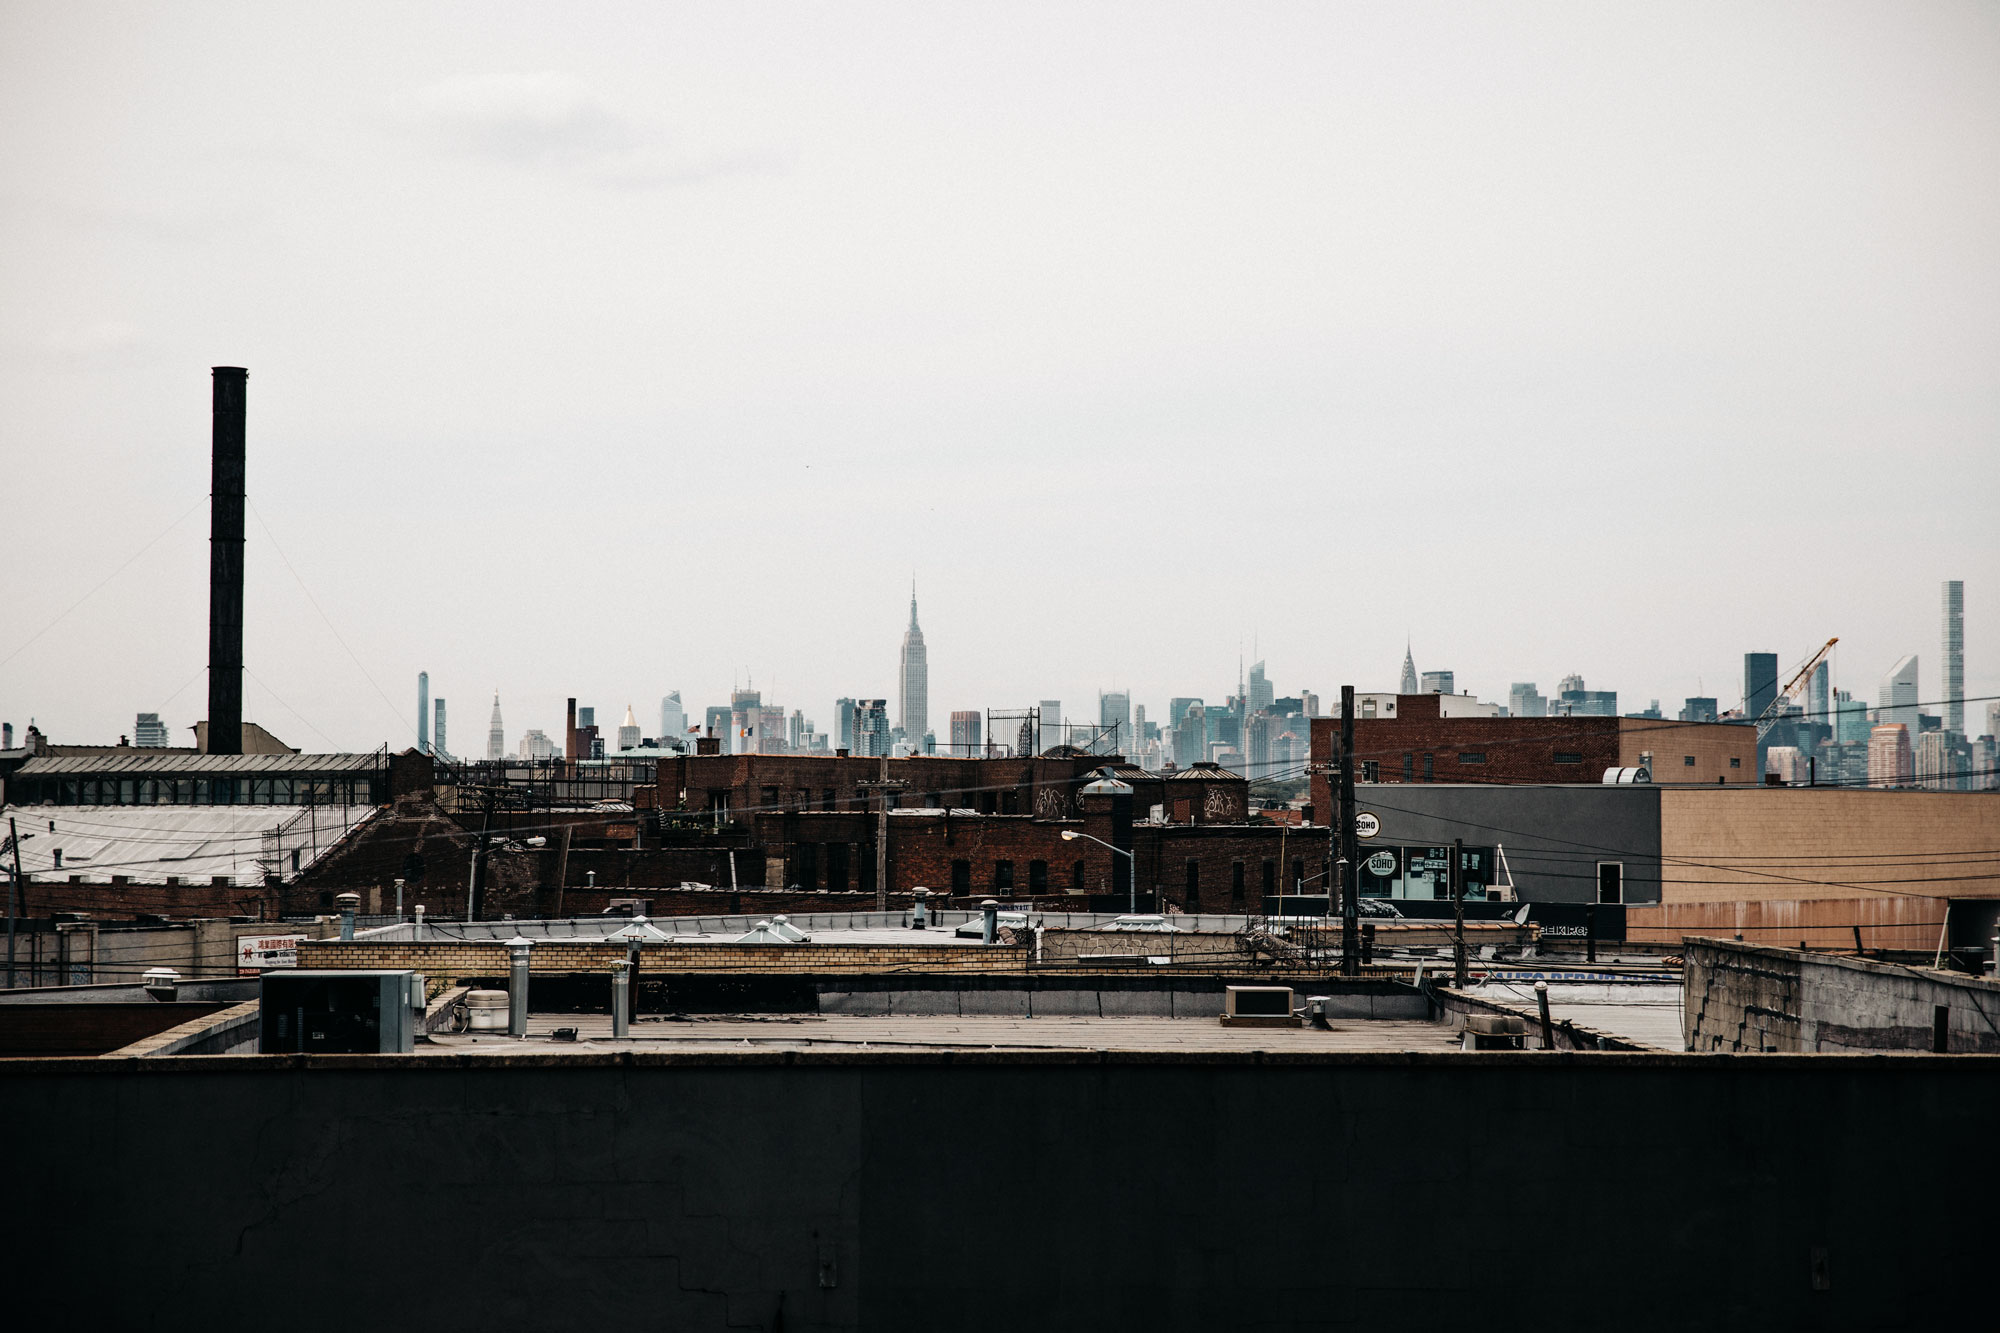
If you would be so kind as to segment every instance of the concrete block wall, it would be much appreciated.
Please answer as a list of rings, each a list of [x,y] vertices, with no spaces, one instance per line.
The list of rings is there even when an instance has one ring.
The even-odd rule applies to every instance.
[[[1828,1165],[1874,1161],[1888,1131],[1950,1163],[1989,1159],[2000,1062],[1959,1057],[1748,1059],[1697,1055],[1380,1053],[1328,1058],[1072,1052],[838,1055],[250,1057],[0,1062],[0,1098],[21,1145],[10,1176],[33,1218],[11,1236],[9,1263],[32,1279],[21,1295],[59,1297],[34,1326],[137,1329],[243,1325],[247,1293],[272,1293],[273,1317],[301,1333],[372,1328],[924,1330],[1407,1328],[1880,1329],[1919,1323],[1925,1293],[1990,1263],[1991,1234],[1971,1193],[1859,1190]],[[1408,1226],[1338,1225],[1414,1198],[1533,1219],[1534,1244],[1428,1244]],[[1635,1261],[1634,1229],[1579,1201],[1580,1182],[1608,1181],[1661,1217]],[[422,1262],[341,1263],[386,1226],[418,1236]],[[1258,1153],[1278,1125],[1291,1127],[1297,1150]]]
[[[1806,1052],[1863,1051],[1931,1051],[1938,1009],[1945,1010],[1948,1050],[1953,1053],[2000,1053],[2000,984],[1988,979],[1867,960],[1713,940],[1689,940],[1686,947],[1685,1004],[1691,1050]]]

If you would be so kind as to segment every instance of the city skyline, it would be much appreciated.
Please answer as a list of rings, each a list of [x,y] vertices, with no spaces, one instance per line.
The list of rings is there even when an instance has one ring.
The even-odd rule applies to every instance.
[[[769,694],[823,721],[838,696],[897,697],[892,650],[909,570],[924,571],[932,715],[1039,699],[1227,697],[1251,643],[1282,687],[1385,689],[1403,646],[1485,700],[1574,673],[1628,701],[1726,696],[1748,649],[1795,661],[1837,633],[1834,684],[1862,696],[1905,653],[1939,661],[1937,582],[1965,576],[1965,695],[2000,694],[2000,538],[1975,507],[2000,481],[2000,187],[1985,168],[2000,142],[2000,14],[1988,8],[1709,12],[1698,44],[1672,12],[1621,11],[1561,29],[1509,11],[1288,10],[1284,30],[1200,14],[1117,62],[1130,14],[926,17],[866,6],[800,18],[795,51],[747,17],[705,22],[690,46],[666,16],[492,12],[476,49],[397,12],[187,7],[102,23],[74,7],[15,8],[0,43],[0,99],[37,133],[0,136],[0,165],[25,186],[0,218],[11,295],[0,321],[15,540],[68,558],[13,563],[0,718],[68,738],[110,740],[155,711],[183,738],[201,710],[208,366],[248,365],[245,714],[309,751],[415,743],[406,682],[421,668],[461,701],[499,682],[517,719],[554,734],[568,694],[616,705],[673,687],[706,704],[748,663]],[[1468,560],[1342,477],[1469,485]],[[756,542],[737,503],[673,506],[662,613],[631,617],[632,582],[658,570],[657,497],[735,495],[754,474]],[[1102,559],[1085,511],[1205,560]],[[584,655],[527,628],[543,606],[620,631]],[[1233,459],[1283,461],[1283,487],[1203,488],[1186,479]],[[417,577],[496,539],[514,554],[502,579]],[[1797,574],[1798,552],[1894,545],[1896,561],[1843,559],[1823,578]],[[1021,475],[1057,478],[1075,503],[1019,502]],[[909,81],[901,40],[917,31],[940,78]],[[1887,488],[1872,480],[1888,446],[1924,484]],[[414,525],[382,502],[388,478],[428,503]],[[1220,560],[1234,532],[1278,534]]]

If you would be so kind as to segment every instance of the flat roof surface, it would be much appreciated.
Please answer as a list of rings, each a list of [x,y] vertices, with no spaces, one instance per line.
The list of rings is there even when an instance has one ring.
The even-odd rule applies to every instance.
[[[1551,1021],[1572,1023],[1669,1051],[1679,1051],[1686,1047],[1682,1019],[1683,989],[1679,982],[1665,983],[1642,981],[1601,983],[1556,981],[1548,982]],[[1533,980],[1489,978],[1468,986],[1462,993],[1534,1014],[1538,1009]]]
[[[261,885],[268,873],[291,874],[291,853],[298,852],[298,870],[306,869],[335,847],[351,830],[377,815],[373,805],[258,805],[8,806],[0,810],[0,829],[7,817],[15,818],[22,836],[19,849],[22,871],[30,877],[104,884],[121,875],[136,884],[161,884],[169,875],[200,884],[222,875],[235,884]]]
[[[577,1053],[625,1049],[656,1051],[719,1050],[1108,1050],[1173,1053],[1448,1051],[1459,1049],[1460,1037],[1449,1025],[1415,1020],[1358,1019],[1336,1022],[1330,1031],[1306,1027],[1224,1027],[1217,1019],[964,1016],[725,1015],[671,1019],[646,1014],[633,1023],[630,1037],[614,1040],[609,1014],[531,1014],[525,1039],[490,1033],[433,1036],[427,1050],[468,1054]],[[550,1035],[558,1028],[576,1028],[577,1040],[556,1042]]]

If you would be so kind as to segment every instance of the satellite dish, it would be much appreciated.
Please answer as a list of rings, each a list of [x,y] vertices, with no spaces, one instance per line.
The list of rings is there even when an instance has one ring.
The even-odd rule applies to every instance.
[[[1531,912],[1533,904],[1529,903],[1524,905],[1514,916],[1514,922],[1518,925],[1526,925]]]

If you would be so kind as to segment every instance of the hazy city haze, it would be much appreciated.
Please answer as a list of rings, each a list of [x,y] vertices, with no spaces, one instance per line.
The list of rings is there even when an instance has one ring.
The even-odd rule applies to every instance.
[[[308,751],[414,744],[417,671],[455,705],[456,750],[483,752],[477,721],[497,686],[513,746],[527,727],[561,737],[563,696],[644,721],[677,689],[692,720],[744,680],[831,731],[836,696],[893,698],[914,572],[929,660],[928,716],[1056,698],[1078,719],[1115,687],[1160,717],[1170,696],[1232,693],[1254,640],[1278,692],[1393,689],[1404,652],[1487,700],[1574,672],[1630,710],[1704,693],[1735,704],[1746,650],[1794,663],[1839,634],[1833,684],[1864,698],[1905,653],[1920,656],[1922,699],[1940,697],[1939,581],[1965,579],[1965,695],[2000,695],[2000,179],[2000,11],[1989,5],[1375,6],[13,6],[0,10],[0,431],[9,532],[0,717],[66,742],[110,741],[156,710],[184,745],[204,706],[210,365],[249,366],[245,715]]]

